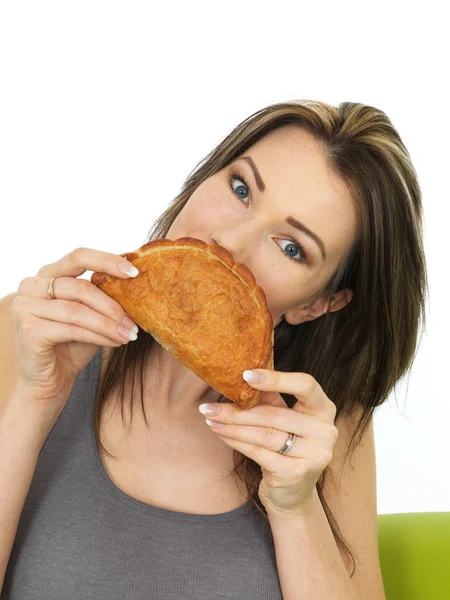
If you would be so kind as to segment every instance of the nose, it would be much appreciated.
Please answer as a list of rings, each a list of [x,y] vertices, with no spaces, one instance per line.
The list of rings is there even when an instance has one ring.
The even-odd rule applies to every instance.
[[[213,238],[211,238],[211,243],[215,245],[220,245],[224,248],[230,253],[233,258],[234,261],[237,262],[235,257],[235,253],[231,252],[228,247],[223,244],[223,243],[221,244]]]
[[[232,225],[220,230],[218,229],[211,231],[212,236],[210,237],[211,243],[224,247],[231,255],[236,263],[249,264],[254,258],[254,249],[258,246],[259,240],[259,233],[258,229],[251,225],[248,219],[239,223],[233,223]]]

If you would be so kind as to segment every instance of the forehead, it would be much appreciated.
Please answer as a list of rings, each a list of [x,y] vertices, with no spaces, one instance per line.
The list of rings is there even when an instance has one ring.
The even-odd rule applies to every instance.
[[[289,125],[276,130],[266,135],[250,148],[246,153],[252,157],[268,179],[278,178],[282,174],[284,181],[288,181],[288,186],[303,192],[310,191],[315,199],[321,199],[330,193],[330,188],[337,193],[347,193],[346,186],[331,170],[326,160],[325,151],[320,142],[313,137],[310,133],[295,126]]]
[[[291,215],[305,224],[323,239],[329,257],[339,260],[354,241],[358,232],[358,213],[357,206],[344,181],[330,169],[325,157],[325,151],[320,142],[309,133],[295,126],[288,125],[269,133],[248,149],[244,154],[252,157],[266,186],[264,194],[265,200],[275,206],[277,213]]]

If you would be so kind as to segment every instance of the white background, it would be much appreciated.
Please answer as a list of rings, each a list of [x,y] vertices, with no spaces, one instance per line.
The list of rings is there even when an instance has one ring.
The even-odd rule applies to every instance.
[[[366,103],[386,111],[409,150],[421,184],[425,215],[425,243],[429,272],[428,323],[412,371],[375,415],[379,513],[450,511],[450,395],[448,387],[449,339],[449,158],[448,64],[449,48],[442,3],[378,2],[303,3],[299,2],[174,2],[20,1],[0,3],[0,248],[2,260],[0,298],[16,290],[22,278],[35,275],[40,268],[80,246],[121,254],[141,246],[155,219],[180,191],[186,176],[237,124],[264,106],[303,97],[335,104],[345,101]]]

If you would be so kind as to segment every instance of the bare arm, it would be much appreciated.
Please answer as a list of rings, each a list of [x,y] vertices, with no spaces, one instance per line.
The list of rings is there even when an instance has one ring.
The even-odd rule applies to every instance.
[[[325,480],[324,490],[328,506],[338,523],[342,534],[351,547],[355,558],[355,571],[351,577],[352,565],[347,555],[337,546],[320,500],[316,494],[309,513],[302,518],[280,521],[273,520],[271,524],[281,585],[284,599],[288,600],[306,597],[310,600],[324,598],[328,600],[341,599],[386,600],[378,552],[378,525],[376,495],[376,464],[373,419],[361,442],[354,452],[351,460],[344,462],[345,454],[354,431],[353,417],[349,418],[340,417],[335,421],[340,433],[330,466],[333,476]]]
[[[343,563],[317,494],[310,512],[303,517],[294,518],[283,521],[271,520],[270,523],[274,541],[279,578],[284,600],[299,600],[306,598],[317,600],[360,600]]]
[[[23,406],[24,394],[14,388],[0,412],[0,590],[3,586],[4,578],[19,521],[35,470],[40,451],[50,430],[49,425],[30,410],[30,405]]]
[[[13,293],[0,299],[0,413],[15,384],[16,370],[16,340],[15,327],[11,307],[17,293]]]
[[[15,354],[16,348],[14,323],[11,312],[11,305],[17,294],[15,293],[0,299],[0,495],[0,591],[3,586],[4,578],[25,500],[33,477],[40,451],[53,424],[47,423],[33,410],[26,390],[19,391],[15,385]]]
[[[0,299],[0,590],[3,586],[6,571],[20,518],[36,467],[41,448],[64,407],[74,385],[77,373],[87,365],[101,345],[117,347],[130,341],[130,335],[120,327],[133,327],[122,306],[91,283],[76,278],[88,270],[97,271],[125,279],[130,276],[120,269],[125,257],[86,248],[78,248],[54,263],[43,266],[35,277],[26,277],[20,284],[17,292]],[[63,282],[52,302],[48,302],[47,285],[55,279]],[[71,360],[63,360],[55,348],[59,343]],[[77,297],[86,300],[86,304],[76,301]],[[127,262],[127,268],[133,265]]]

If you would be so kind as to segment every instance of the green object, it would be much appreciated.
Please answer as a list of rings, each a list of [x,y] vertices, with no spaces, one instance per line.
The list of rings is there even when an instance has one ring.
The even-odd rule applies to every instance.
[[[379,555],[384,586],[387,600],[450,600],[450,512],[423,512],[425,513],[378,514]]]

